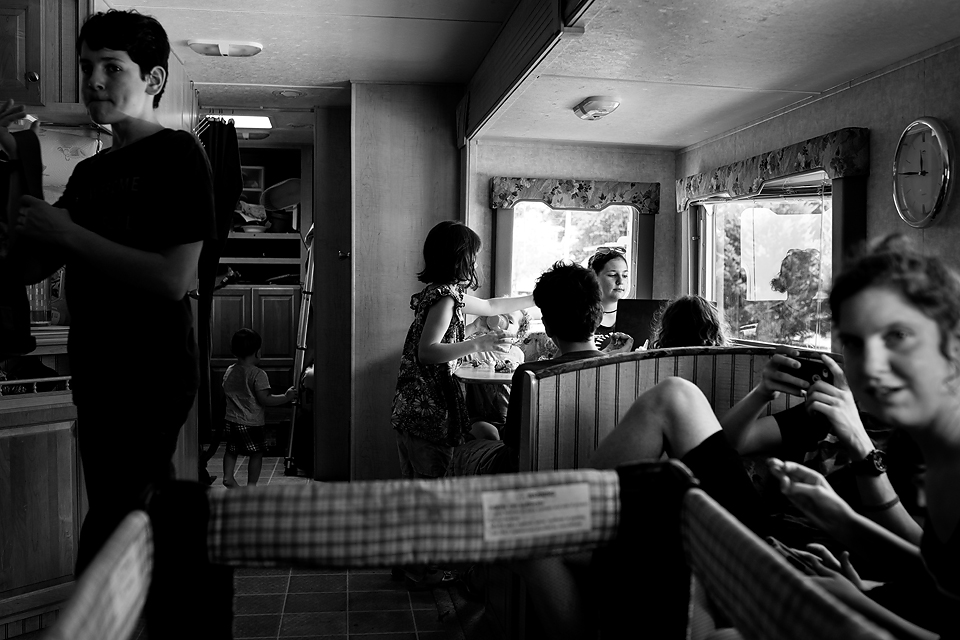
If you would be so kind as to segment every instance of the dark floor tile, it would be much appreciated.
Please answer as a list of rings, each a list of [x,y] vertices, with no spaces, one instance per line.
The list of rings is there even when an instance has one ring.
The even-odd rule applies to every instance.
[[[234,583],[234,591],[236,595],[257,594],[267,594],[286,593],[288,582],[291,580],[285,576],[260,576],[262,577],[235,578]]]
[[[271,576],[286,576],[290,575],[291,571],[289,568],[237,568],[234,572],[235,577],[240,578]]]
[[[352,566],[349,570],[351,574],[367,574],[374,573],[378,574],[385,573],[389,573],[391,569],[383,567],[361,568],[353,568]]]
[[[453,637],[460,637],[460,635],[454,636],[445,631],[435,631],[429,632],[419,631],[417,635],[419,640],[449,640]],[[355,639],[355,636],[350,636],[351,640]],[[492,638],[495,636],[489,636]]]
[[[410,610],[410,600],[406,591],[351,591],[349,595],[349,608],[350,612],[359,611]]]
[[[233,634],[235,639],[250,638],[276,638],[278,632],[280,627],[281,615],[246,615],[244,616],[235,616],[233,624]]]
[[[363,634],[350,634],[349,640],[418,640],[418,634],[415,632],[404,632],[400,633],[385,633]],[[445,638],[442,640],[449,640]]]
[[[344,635],[347,631],[347,612],[315,612],[313,613],[297,613],[284,615],[280,629],[280,637],[285,638],[289,637],[314,635],[318,636],[331,635]]]
[[[292,571],[292,575],[344,575],[348,574],[348,570],[341,568],[294,568]]]
[[[406,591],[406,585],[404,581],[400,580],[393,580],[389,570],[381,573],[355,573],[351,572],[349,576],[349,587],[350,591],[376,591],[380,590],[389,591]]]
[[[427,610],[416,610],[412,612],[416,622],[416,627],[419,632],[446,631],[450,626],[458,627],[459,623],[456,618],[456,613],[453,611],[447,613],[442,620],[436,610],[431,611]]]
[[[311,575],[293,575],[290,579],[289,593],[332,592],[345,592],[347,588],[347,574],[324,575],[320,574],[313,574]]]
[[[291,593],[287,595],[283,610],[284,614],[295,613],[347,611],[347,592],[337,592],[329,593],[317,592],[315,593]]]
[[[411,611],[383,611],[349,612],[349,631],[350,635],[361,633],[410,632],[415,630],[413,617]]]
[[[411,603],[412,609],[423,609],[436,610],[436,598],[432,590],[418,591],[410,590],[408,593]]]
[[[234,599],[234,615],[267,614],[273,614],[278,615],[283,613],[285,594],[252,594],[250,595],[237,595]]]

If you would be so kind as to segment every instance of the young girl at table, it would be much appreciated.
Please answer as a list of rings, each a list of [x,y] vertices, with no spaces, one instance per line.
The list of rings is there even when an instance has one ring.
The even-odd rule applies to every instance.
[[[403,478],[440,478],[447,474],[455,446],[461,443],[471,427],[461,386],[453,377],[456,361],[468,354],[508,349],[511,343],[503,340],[503,331],[492,332],[465,342],[465,315],[494,316],[533,306],[532,295],[510,298],[481,299],[467,294],[466,289],[476,289],[479,284],[476,268],[476,258],[481,246],[479,235],[463,224],[455,221],[445,221],[436,225],[427,235],[423,251],[425,265],[417,279],[427,285],[410,299],[414,317],[404,343],[391,419],[392,425],[397,432],[398,452]]]

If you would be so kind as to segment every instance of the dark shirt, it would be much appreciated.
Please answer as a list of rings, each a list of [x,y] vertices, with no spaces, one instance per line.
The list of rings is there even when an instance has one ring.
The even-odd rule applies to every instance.
[[[199,384],[197,350],[189,297],[174,301],[122,281],[108,269],[101,269],[87,261],[73,256],[67,258],[68,301],[71,317],[69,352],[75,402],[81,404],[124,393],[193,395]],[[213,198],[210,166],[203,149],[190,133],[165,129],[125,147],[106,151],[79,162],[56,206],[68,210],[74,222],[115,243],[149,252],[158,252],[178,246],[215,238]]]
[[[806,465],[822,473],[840,497],[857,509],[862,505],[855,476],[849,467],[849,459],[842,447],[831,438],[827,440],[830,425],[828,419],[818,413],[808,413],[803,403],[772,415],[781,430],[782,448],[781,456],[785,459]],[[917,479],[923,470],[923,459],[916,445],[904,432],[893,429],[877,420],[873,416],[860,412],[860,418],[868,435],[875,446],[886,454],[890,482],[910,514],[918,515],[921,511],[917,503]],[[778,483],[772,482],[766,484],[779,494]],[[781,496],[781,506],[786,507],[790,502]]]

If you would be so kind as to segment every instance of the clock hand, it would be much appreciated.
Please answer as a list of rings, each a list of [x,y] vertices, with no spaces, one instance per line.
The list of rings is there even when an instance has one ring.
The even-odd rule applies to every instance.
[[[919,175],[921,176],[929,174],[925,171],[920,170],[922,171],[914,172],[898,172],[898,175]]]
[[[920,162],[920,175],[925,175],[923,168],[923,153],[921,150],[919,162]]]

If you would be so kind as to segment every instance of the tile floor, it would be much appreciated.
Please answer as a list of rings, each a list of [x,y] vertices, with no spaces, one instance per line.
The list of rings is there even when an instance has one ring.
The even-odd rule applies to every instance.
[[[234,636],[237,640],[255,638],[348,640],[479,640],[493,637],[488,622],[483,620],[482,605],[461,598],[454,587],[422,591],[409,591],[403,581],[392,580],[390,569],[349,570],[243,569],[235,573]],[[305,484],[312,481],[306,478],[285,476],[283,457],[265,457],[259,484]],[[206,467],[210,475],[217,476],[211,490],[223,492],[222,448]],[[247,458],[241,457],[235,477],[241,486],[247,482]],[[140,626],[132,636],[137,640],[146,640],[148,635]]]

